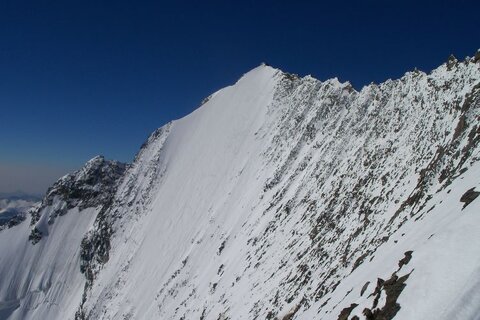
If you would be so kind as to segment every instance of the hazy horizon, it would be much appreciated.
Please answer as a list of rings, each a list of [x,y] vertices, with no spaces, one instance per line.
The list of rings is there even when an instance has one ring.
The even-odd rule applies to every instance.
[[[44,195],[48,188],[50,186],[59,178],[76,169],[72,167],[64,167],[41,164],[35,165],[0,163],[0,193],[13,193],[22,192],[31,195],[40,196]]]

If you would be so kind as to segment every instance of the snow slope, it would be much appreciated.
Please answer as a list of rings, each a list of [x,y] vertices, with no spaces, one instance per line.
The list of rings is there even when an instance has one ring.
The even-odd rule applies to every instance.
[[[458,61],[453,58],[429,74],[417,71],[379,85],[372,84],[358,91],[334,78],[323,82],[309,76],[301,78],[262,64],[243,76],[238,82],[211,95],[198,110],[155,131],[145,143],[132,164],[125,168],[107,161],[102,179],[94,181],[100,193],[86,193],[65,192],[76,201],[51,196],[47,206],[19,225],[0,232],[0,318],[21,319],[340,319],[477,319],[480,305],[479,274],[480,270],[479,225],[480,151],[480,57]],[[54,190],[82,190],[89,179],[72,179],[80,182]],[[87,176],[100,176],[88,163]],[[59,214],[50,214],[67,203],[70,207]]]

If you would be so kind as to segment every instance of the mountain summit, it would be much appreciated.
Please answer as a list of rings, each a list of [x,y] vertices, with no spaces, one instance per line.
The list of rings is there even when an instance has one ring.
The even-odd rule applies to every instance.
[[[234,84],[210,95],[196,111],[155,131],[142,146],[133,163],[126,165],[100,158],[92,159],[78,172],[60,179],[50,190],[40,206],[22,222],[0,231],[0,319],[327,319],[338,320],[367,319],[476,319],[480,313],[480,231],[480,203],[477,197],[480,193],[480,61],[474,57],[461,61],[451,59],[428,74],[418,71],[408,72],[401,78],[355,90],[349,83],[296,76],[265,65],[252,69]]]

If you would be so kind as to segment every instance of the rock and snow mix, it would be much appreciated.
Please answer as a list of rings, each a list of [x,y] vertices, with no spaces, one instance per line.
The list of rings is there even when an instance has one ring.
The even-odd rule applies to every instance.
[[[58,180],[37,209],[24,222],[0,232],[0,319],[264,319],[476,319],[480,313],[480,201],[480,64],[479,57],[458,61],[453,58],[428,74],[419,71],[409,72],[400,79],[367,86],[360,91],[335,79],[322,82],[309,76],[301,78],[264,65],[249,71],[236,84],[212,94],[196,111],[155,131],[143,146],[131,166],[94,157],[81,171]]]
[[[35,196],[22,193],[14,193],[10,194],[0,194],[0,230],[12,227],[20,223],[26,219],[27,212],[35,206],[37,205],[40,199]]]

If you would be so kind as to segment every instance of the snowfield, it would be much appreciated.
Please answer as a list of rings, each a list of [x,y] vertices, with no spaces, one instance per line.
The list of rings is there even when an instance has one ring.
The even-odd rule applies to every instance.
[[[25,222],[0,231],[0,319],[323,319],[343,320],[368,319],[455,319],[478,320],[480,313],[480,152],[480,55],[461,61],[452,58],[428,74],[419,71],[407,72],[402,78],[356,90],[349,84],[332,79],[323,82],[308,76],[302,78],[265,65],[254,68],[233,85],[214,93],[194,112],[155,131],[144,144],[132,164],[125,165],[96,156],[81,170],[59,180],[50,190],[40,206],[31,211]]]

